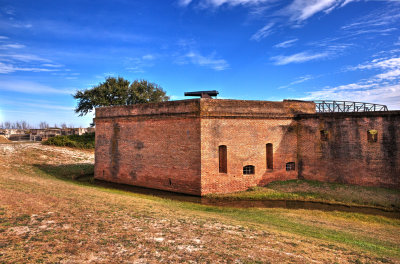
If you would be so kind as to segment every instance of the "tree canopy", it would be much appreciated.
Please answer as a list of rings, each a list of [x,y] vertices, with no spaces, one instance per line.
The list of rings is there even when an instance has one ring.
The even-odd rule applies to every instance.
[[[95,108],[105,106],[128,105],[143,103],[168,101],[169,97],[163,89],[159,85],[143,80],[136,80],[131,83],[131,82],[121,77],[116,78],[114,77],[108,77],[105,81],[90,89],[82,90],[76,92],[73,97],[78,100],[78,104],[74,111],[82,116],[90,112]]]

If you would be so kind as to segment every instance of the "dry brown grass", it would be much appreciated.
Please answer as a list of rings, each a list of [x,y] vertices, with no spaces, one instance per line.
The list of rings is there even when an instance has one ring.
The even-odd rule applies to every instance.
[[[6,136],[1,135],[0,136],[0,143],[10,143],[12,142],[5,137]]]
[[[396,253],[400,243],[400,221],[386,218],[334,212],[276,209],[227,209],[167,200],[147,195],[130,193],[57,178],[52,171],[43,171],[37,166],[61,166],[93,163],[93,154],[75,150],[30,144],[10,145],[0,146],[0,263],[196,263],[400,263],[400,254]],[[366,246],[333,240],[329,232],[342,235],[346,240],[352,237]],[[325,230],[320,237],[301,230]],[[368,243],[377,247],[374,251]]]

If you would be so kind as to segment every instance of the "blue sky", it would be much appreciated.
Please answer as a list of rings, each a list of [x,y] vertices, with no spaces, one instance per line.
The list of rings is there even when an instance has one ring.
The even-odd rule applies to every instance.
[[[183,99],[184,91],[209,90],[218,90],[221,98],[259,100],[304,99],[328,99],[361,101],[385,104],[391,109],[400,109],[400,1],[334,0],[172,0],[168,1],[100,0],[34,0],[0,0],[0,122],[25,120],[34,125],[44,120],[51,124],[67,123],[77,126],[88,126],[93,116],[79,117],[73,112],[76,102],[71,95],[77,90],[89,88],[103,81],[106,76],[121,76],[129,80],[146,79],[161,85],[174,100]]]

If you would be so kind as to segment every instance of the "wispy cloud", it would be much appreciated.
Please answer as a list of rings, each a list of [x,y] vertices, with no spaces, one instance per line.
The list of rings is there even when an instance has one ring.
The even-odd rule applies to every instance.
[[[400,57],[395,57],[391,58],[383,58],[375,59],[369,62],[364,63],[353,67],[349,67],[350,70],[369,69],[378,69],[376,68],[383,69],[400,69]]]
[[[271,2],[271,0],[200,0],[196,2],[203,8],[210,7],[219,7],[223,5],[235,6],[242,5],[249,5],[249,6],[253,5],[257,5],[268,2]],[[182,6],[186,6],[194,2],[193,0],[179,0],[178,3]]]
[[[0,54],[0,61],[2,57],[4,59],[9,59],[16,60],[24,62],[51,62],[51,60],[43,58],[39,56],[31,54]]]
[[[16,44],[3,44],[5,45],[0,45],[0,49],[18,49],[26,47],[24,46],[26,45]]]
[[[33,54],[26,53],[26,46],[22,44],[14,43],[6,43],[10,42],[8,37],[4,37],[3,41],[0,36],[0,41],[5,44],[0,44],[0,50],[2,50],[2,53],[0,53],[0,74],[7,74],[15,72],[50,72],[61,71],[63,65],[51,62],[52,60]],[[18,49],[23,49],[21,51]]]
[[[59,89],[41,84],[39,83],[28,81],[13,80],[1,81],[0,79],[0,90],[6,91],[10,91],[22,93],[33,94],[70,94],[74,93],[74,89]]]
[[[273,60],[275,65],[284,65],[294,63],[301,63],[313,60],[321,59],[329,56],[329,53],[325,52],[319,53],[313,53],[309,52],[305,51],[307,52],[302,52],[290,55],[285,56],[283,55],[271,57],[271,60]]]
[[[286,48],[290,47],[294,45],[294,43],[298,41],[297,37],[296,39],[292,39],[290,40],[284,41],[273,46],[276,48]]]
[[[19,71],[32,72],[46,72],[59,71],[56,69],[41,68],[29,67],[17,67],[10,64],[5,64],[1,62],[0,63],[0,73],[1,73],[5,74]]]
[[[225,70],[229,68],[229,65],[227,61],[223,59],[216,58],[215,52],[207,56],[205,56],[197,52],[193,51],[192,51],[185,54],[179,58],[176,62],[179,64],[185,64],[190,63],[204,67],[206,67],[214,70],[219,71]]]
[[[186,6],[190,4],[192,1],[193,0],[179,0],[178,3],[178,4],[182,6]]]
[[[154,66],[155,62],[156,56],[152,54],[147,54],[140,57],[132,58],[128,58],[126,64],[127,65],[126,69],[133,72],[137,73],[141,73],[145,72],[145,68],[151,67]]]
[[[286,84],[288,85],[281,86],[277,89],[280,89],[287,88],[291,86],[305,82],[309,80],[313,79],[315,78],[311,75],[304,75],[306,76],[301,76],[296,79],[297,80],[290,82],[292,83]]]
[[[289,16],[291,21],[301,22],[309,18],[317,13],[324,11],[324,12],[329,13],[334,9],[341,6],[344,1],[336,0],[294,0],[290,5],[283,9],[280,13],[283,15]]]
[[[265,38],[272,33],[272,29],[274,25],[274,23],[270,22],[272,23],[270,23],[266,25],[255,33],[256,34],[253,34],[251,38],[252,40],[256,40],[258,41],[264,38]]]
[[[173,55],[175,59],[174,58],[174,62],[179,65],[192,64],[212,69],[218,71],[226,70],[230,67],[229,63],[224,59],[219,57],[215,51],[208,55],[205,55],[199,51],[199,48],[196,42],[192,40],[183,39],[178,42],[178,48],[177,52]]]

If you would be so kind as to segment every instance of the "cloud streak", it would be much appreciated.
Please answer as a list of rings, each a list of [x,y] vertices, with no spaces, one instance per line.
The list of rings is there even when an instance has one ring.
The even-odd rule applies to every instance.
[[[273,32],[272,29],[274,25],[274,23],[269,23],[259,30],[254,34],[252,35],[251,39],[254,40],[258,41],[262,39],[267,37],[268,36]]]
[[[21,93],[32,94],[70,94],[74,93],[74,90],[70,89],[66,90],[67,89],[59,89],[44,85],[35,82],[27,81],[13,80],[10,80],[6,81],[0,81],[0,90],[5,91],[9,91]]]
[[[181,58],[181,64],[186,64],[189,62],[195,65],[196,65],[209,68],[217,71],[221,71],[225,70],[229,68],[229,65],[227,61],[223,59],[216,58],[215,54],[211,54],[207,56],[205,56],[197,52],[192,51],[187,53]]]
[[[309,61],[321,59],[329,56],[329,53],[325,52],[319,53],[313,53],[305,51],[306,52],[302,52],[286,56],[282,55],[271,57],[271,60],[273,60],[275,65],[285,65],[293,63],[301,63]]]
[[[290,40],[284,41],[273,46],[276,48],[286,48],[290,47],[294,45],[294,43],[298,41],[297,37],[296,39],[292,39]]]

